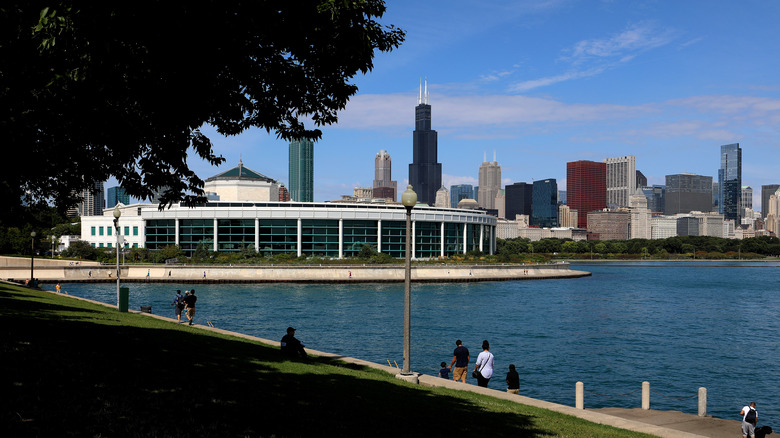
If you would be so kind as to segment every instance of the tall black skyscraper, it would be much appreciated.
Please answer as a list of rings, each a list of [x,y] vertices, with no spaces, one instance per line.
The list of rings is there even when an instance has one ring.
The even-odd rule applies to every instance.
[[[441,163],[437,163],[437,132],[431,129],[431,107],[428,103],[427,80],[424,93],[421,84],[418,104],[415,109],[415,129],[413,133],[413,162],[409,166],[409,182],[418,196],[418,202],[434,205],[436,192],[441,186],[442,170]]]
[[[532,216],[533,185],[523,182],[517,182],[513,184],[505,186],[505,215],[508,220],[515,220],[517,214]]]

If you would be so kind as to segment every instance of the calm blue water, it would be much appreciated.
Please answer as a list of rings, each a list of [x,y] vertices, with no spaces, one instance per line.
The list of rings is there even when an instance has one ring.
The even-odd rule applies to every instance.
[[[594,273],[592,277],[558,280],[413,285],[412,314],[412,370],[435,376],[442,361],[450,362],[457,337],[471,350],[472,367],[484,338],[490,341],[498,369],[489,387],[503,390],[507,366],[513,362],[521,375],[521,395],[573,406],[576,381],[585,382],[585,407],[641,407],[641,391],[615,397],[641,388],[641,381],[651,382],[651,408],[697,413],[697,388],[708,387],[708,413],[720,418],[737,419],[736,413],[749,401],[756,401],[764,424],[771,424],[780,418],[780,370],[777,347],[780,336],[779,264],[753,263],[668,265],[646,263],[635,266],[599,266],[573,267]],[[298,328],[297,336],[311,348],[355,357],[379,363],[396,362],[402,366],[403,320],[403,284],[307,285],[169,285],[130,283],[130,309],[152,304],[154,313],[173,316],[170,304],[175,289],[196,288],[199,299],[196,323],[210,321],[217,327],[270,339],[280,339],[288,325]],[[63,289],[72,294],[110,303],[117,301],[114,284],[63,284]]]

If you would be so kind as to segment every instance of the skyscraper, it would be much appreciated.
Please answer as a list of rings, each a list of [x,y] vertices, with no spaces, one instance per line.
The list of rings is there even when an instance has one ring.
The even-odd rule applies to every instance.
[[[107,189],[107,195],[106,208],[112,208],[119,203],[126,205],[130,204],[130,199],[124,188],[117,186]]]
[[[487,209],[495,209],[495,198],[501,187],[501,168],[498,164],[494,153],[494,161],[488,162],[485,157],[483,162],[479,168],[478,202],[481,207]]]
[[[523,182],[518,182],[513,184],[505,186],[505,214],[507,219],[514,220],[517,215],[527,215],[531,217],[533,213],[533,185]]]
[[[313,165],[314,153],[313,149],[314,143],[310,140],[302,139],[304,140],[295,140],[290,143],[289,152],[289,193],[291,201],[302,202],[313,202],[314,198],[313,193],[313,176],[314,172]]]
[[[390,156],[386,150],[380,150],[375,157],[375,178],[373,182],[373,197],[376,198],[397,200],[397,181],[392,181],[392,161]]]
[[[719,213],[723,214],[725,220],[734,220],[736,225],[741,223],[741,214],[740,207],[742,180],[741,179],[741,166],[742,164],[741,149],[738,143],[721,146],[721,151],[720,155],[721,166],[718,172],[720,198]]]
[[[588,213],[606,208],[606,163],[600,163],[591,161],[582,160],[567,163],[567,205],[572,209],[578,211],[578,228],[588,228]]]
[[[631,195],[629,203],[630,203],[630,228],[629,233],[631,239],[650,239],[651,235],[651,213],[647,206],[647,198],[642,190],[638,188],[635,193]]]
[[[665,210],[665,199],[666,185],[654,185],[652,186],[645,186],[641,188],[647,199],[647,207],[650,212],[663,213]]]
[[[453,185],[450,187],[451,207],[456,208],[459,202],[463,199],[474,199],[474,189],[472,185],[468,184],[462,184],[460,185]]]
[[[775,193],[780,188],[780,184],[771,184],[767,185],[761,185],[761,198],[762,202],[761,205],[761,209],[762,217],[766,218],[768,214],[769,210],[769,197]]]
[[[637,180],[636,161],[636,156],[624,156],[622,157],[608,158],[603,161],[606,163],[606,179],[607,201],[608,206],[629,207],[629,198],[635,192]]]
[[[450,202],[450,196],[449,191],[443,186],[436,192],[436,199],[434,205],[435,207],[444,208],[449,208]]]
[[[536,226],[553,228],[559,226],[558,215],[558,196],[557,183],[556,179],[535,180],[532,185],[532,205],[531,224]]]
[[[683,174],[666,175],[666,184],[664,210],[665,215],[674,215],[680,213],[688,213],[692,211],[708,212],[711,208],[712,202],[711,189],[712,191],[712,177],[708,176],[697,175],[692,173],[681,173]]]
[[[741,189],[740,204],[742,210],[747,209],[753,209],[753,191],[752,187],[748,186],[743,186]]]
[[[83,190],[81,194],[81,201],[77,207],[79,217],[80,216],[99,216],[103,214],[103,210],[105,206],[104,182],[95,182],[94,186],[91,190],[87,189]]]
[[[434,205],[436,192],[441,186],[442,170],[441,163],[437,163],[437,132],[431,129],[431,107],[428,103],[427,79],[424,92],[421,84],[418,104],[415,108],[415,129],[413,133],[413,162],[409,166],[409,182],[418,196],[418,202]]]

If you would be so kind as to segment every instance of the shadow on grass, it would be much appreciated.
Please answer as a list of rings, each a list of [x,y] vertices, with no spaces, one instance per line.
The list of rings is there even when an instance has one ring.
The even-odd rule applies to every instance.
[[[0,295],[0,334],[2,390],[0,420],[9,433],[3,436],[243,436],[420,436],[424,435],[521,436],[540,436],[545,434],[533,426],[530,418],[516,413],[488,412],[468,400],[394,382],[393,377],[323,357],[304,362],[283,361],[277,349],[238,339],[225,339],[173,324],[168,328],[151,328],[126,325],[108,325],[83,318],[56,318],[56,310],[75,311],[79,308],[38,302],[31,309],[25,300]],[[113,311],[86,310],[113,320]]]

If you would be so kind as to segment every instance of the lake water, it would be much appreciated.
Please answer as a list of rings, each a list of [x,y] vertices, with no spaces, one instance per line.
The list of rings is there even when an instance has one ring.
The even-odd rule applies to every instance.
[[[651,408],[697,414],[697,388],[708,388],[708,415],[737,420],[740,408],[751,401],[756,401],[763,424],[778,424],[780,417],[780,371],[778,351],[780,336],[779,263],[645,263],[625,266],[604,265],[572,267],[594,273],[591,277],[555,280],[441,284],[413,284],[411,369],[436,376],[441,361],[449,363],[458,337],[471,352],[472,368],[483,339],[488,339],[496,359],[496,371],[488,386],[505,390],[504,376],[510,363],[514,363],[521,375],[521,395],[574,406],[576,381],[585,382],[585,407],[641,407],[641,381],[651,382]],[[280,340],[287,325],[297,328],[296,336],[312,348],[386,364],[388,360],[402,366],[403,322],[403,284],[265,284],[209,285],[130,283],[130,309],[150,304],[156,314],[174,316],[170,304],[175,289],[196,289],[198,304],[196,323],[212,322],[216,327],[266,338]],[[116,284],[66,284],[62,286],[68,293],[104,302],[116,303]]]

